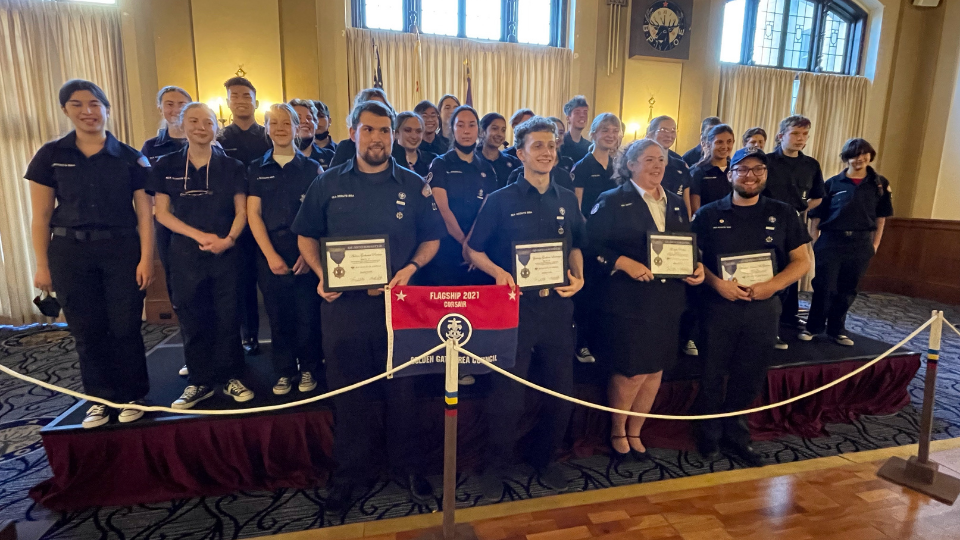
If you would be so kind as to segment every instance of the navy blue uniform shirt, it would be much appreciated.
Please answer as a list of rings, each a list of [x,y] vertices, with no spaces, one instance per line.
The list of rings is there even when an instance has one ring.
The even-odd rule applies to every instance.
[[[391,158],[387,169],[383,173],[367,174],[356,169],[356,159],[327,170],[309,188],[291,230],[297,235],[314,238],[371,235],[388,236],[391,269],[395,273],[407,265],[421,243],[440,239],[447,232],[429,188],[418,175],[400,166]]]
[[[700,195],[700,205],[702,206],[724,198],[732,192],[732,188],[729,180],[727,176],[727,170],[721,168],[707,162],[695,167],[690,170],[691,184],[690,183],[691,195]]]
[[[315,142],[310,146],[311,151],[309,156],[304,156],[319,163],[324,170],[330,167],[335,155],[335,151],[329,147],[323,148],[319,147]]]
[[[474,157],[473,161],[468,163],[460,158],[456,150],[452,150],[432,160],[427,181],[432,188],[441,188],[446,190],[449,207],[464,234],[468,234],[487,195],[497,190],[497,176],[492,166],[485,160]]]
[[[161,156],[181,150],[187,143],[187,139],[175,138],[170,137],[167,128],[160,129],[157,136],[146,141],[142,147],[141,152],[149,161],[152,165]]]
[[[579,142],[574,142],[569,131],[564,134],[560,151],[560,155],[570,159],[570,166],[582,160],[589,152],[591,141],[582,136]]]
[[[240,128],[234,123],[219,131],[217,139],[227,156],[240,161],[246,166],[256,159],[261,158],[273,145],[268,138],[264,127],[258,124],[254,124],[245,131]]]
[[[572,191],[574,191],[573,176],[569,169],[565,169],[558,166],[555,166],[550,173],[551,182],[559,186]],[[524,173],[524,167],[521,165],[511,173],[507,181],[508,185],[516,182]]]
[[[430,166],[433,160],[437,157],[435,154],[425,151],[422,146],[418,147],[417,152],[417,161],[411,166],[407,160],[406,151],[399,143],[395,141],[393,146],[392,155],[397,162],[425,179],[430,171]]]
[[[476,220],[468,244],[471,249],[485,253],[493,263],[509,273],[513,272],[513,242],[534,242],[566,239],[570,249],[584,249],[586,242],[586,234],[583,216],[579,211],[576,197],[573,192],[551,182],[546,192],[542,194],[523,177],[516,182],[489,195]]]
[[[297,151],[292,161],[282,167],[273,157],[273,148],[260,159],[255,161],[247,168],[248,195],[259,197],[261,201],[261,215],[268,232],[275,232],[289,229],[293,222],[309,187],[319,176],[319,163]]]
[[[206,233],[212,233],[222,238],[229,235],[236,214],[234,200],[235,194],[246,193],[246,168],[241,162],[216,151],[212,152],[209,164],[196,169],[187,157],[188,148],[184,147],[181,151],[163,156],[157,160],[151,171],[147,190],[156,193],[164,193],[170,197],[170,212],[187,225]]]
[[[496,173],[498,189],[506,186],[512,173],[522,166],[520,161],[516,157],[510,156],[501,151],[498,152],[498,157],[494,160],[490,160],[485,157],[482,152],[482,147],[478,146],[476,151],[476,155],[491,165]]]
[[[825,193],[821,204],[811,212],[811,217],[820,218],[819,228],[822,231],[874,231],[877,227],[877,218],[885,218],[893,215],[892,198],[889,182],[868,165],[867,175],[858,185],[848,178],[845,171],[827,180],[825,184]]]
[[[669,152],[662,182],[661,183],[665,191],[676,194],[682,197],[684,189],[691,187],[692,179],[688,168],[683,160],[676,156],[674,152]]]
[[[824,180],[819,162],[815,159],[800,152],[797,158],[787,157],[782,153],[782,149],[778,148],[773,152],[767,154],[767,183],[763,194],[774,199],[787,203],[798,212],[805,212],[809,199],[822,199],[824,195]]]
[[[330,164],[330,168],[336,167],[354,159],[356,155],[356,145],[350,138],[340,141],[337,145],[334,157]]]
[[[719,277],[718,257],[746,252],[772,249],[775,253],[776,273],[782,271],[789,263],[789,252],[811,241],[810,236],[797,218],[797,212],[784,203],[761,195],[754,206],[737,206],[732,203],[732,194],[721,199],[701,207],[692,220],[692,231],[697,234],[697,241],[702,253],[702,262],[710,271]]]
[[[583,159],[575,164],[572,171],[574,188],[583,188],[582,203],[582,214],[588,215],[600,194],[616,187],[616,183],[612,180],[613,168],[612,160],[608,161],[608,166],[605,170],[592,154],[587,154]]]
[[[681,159],[691,168],[695,166],[703,157],[703,151],[701,146],[699,144],[682,155]]]
[[[51,216],[50,226],[83,229],[133,228],[137,226],[137,218],[132,201],[134,192],[145,188],[149,169],[141,164],[142,154],[135,149],[118,141],[109,131],[106,135],[106,140],[101,150],[88,158],[76,146],[76,131],[72,131],[64,137],[44,144],[33,157],[25,174],[26,179],[51,188],[55,190],[56,205]]]
[[[325,146],[321,147],[322,148],[330,150],[335,153],[338,145],[335,141],[334,142],[328,132],[325,132],[322,137],[315,137],[315,142],[321,142],[329,139],[329,143]]]
[[[428,143],[425,139],[420,144],[419,148],[424,151],[438,155],[442,155],[450,150],[450,140],[438,133],[435,136],[433,141]]]

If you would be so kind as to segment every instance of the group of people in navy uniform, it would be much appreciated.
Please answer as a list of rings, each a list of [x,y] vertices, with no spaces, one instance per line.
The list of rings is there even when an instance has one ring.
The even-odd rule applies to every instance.
[[[329,112],[322,102],[298,99],[269,106],[258,125],[256,89],[246,78],[234,77],[224,84],[233,123],[221,129],[216,114],[179,87],[164,87],[156,97],[164,127],[138,151],[117,140],[106,128],[111,108],[106,94],[93,82],[71,79],[59,91],[59,103],[75,130],[39,149],[24,176],[30,181],[37,289],[56,293],[76,342],[85,393],[117,403],[142,404],[150,388],[140,329],[144,291],[154,280],[154,249],[159,254],[184,341],[186,387],[172,408],[191,408],[219,392],[240,403],[255,397],[244,381],[244,355],[258,354],[258,286],[270,323],[275,395],[345,387],[384,372],[387,346],[383,289],[331,292],[324,287],[320,240],[327,237],[370,235],[389,237],[391,285],[516,285],[511,265],[513,243],[563,240],[568,248],[565,285],[521,292],[515,374],[569,396],[573,392],[574,362],[597,362],[609,371],[608,404],[621,411],[650,412],[664,372],[681,352],[701,357],[702,377],[694,414],[741,411],[758,398],[773,349],[787,346],[778,338],[781,325],[798,326],[803,342],[823,333],[839,345],[852,345],[843,323],[892,209],[890,183],[869,166],[877,154],[867,140],[851,138],[840,151],[845,168],[825,183],[817,160],[802,153],[811,127],[809,119],[794,115],[781,121],[774,152],[763,153],[767,132],[755,127],[744,134],[738,150],[732,129],[713,116],[702,122],[700,144],[682,156],[670,150],[677,138],[677,121],[665,116],[652,119],[643,138],[623,145],[623,123],[612,113],[597,114],[589,124],[589,104],[579,95],[563,106],[566,121],[521,109],[511,116],[512,144],[507,143],[507,118],[495,111],[482,115],[450,94],[397,114],[381,88],[360,91],[348,119],[350,137],[335,144],[328,135]],[[377,479],[382,446],[391,472],[420,501],[433,498],[417,412],[415,378],[400,377],[335,396],[335,472],[328,485],[328,510],[347,509],[359,489]],[[479,480],[485,498],[500,500],[520,434],[525,388],[504,377],[492,375],[485,405],[488,441]],[[568,477],[552,457],[564,438],[573,406],[557,399],[540,410],[533,444],[525,446],[523,460],[536,468],[540,484],[557,492],[568,488]],[[704,459],[715,459],[721,447],[748,465],[761,465],[742,415],[695,423],[698,450]],[[700,258],[690,276],[667,279],[653,275],[647,243],[649,233],[695,233]],[[722,278],[719,257],[761,250],[773,251],[775,273],[770,280],[746,286]],[[608,443],[614,456],[650,459],[640,434],[644,418],[613,413]],[[805,327],[797,318],[796,283],[808,272],[809,229],[817,238],[813,302]],[[139,420],[141,410],[91,405],[83,427]]]

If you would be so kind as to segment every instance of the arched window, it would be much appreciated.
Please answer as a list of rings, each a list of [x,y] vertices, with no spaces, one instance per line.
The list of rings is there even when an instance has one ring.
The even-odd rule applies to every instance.
[[[563,42],[561,21],[566,0],[353,0],[353,26],[360,28],[377,29],[410,32],[416,27],[423,33],[467,38],[552,46],[561,46]]]
[[[721,61],[798,70],[853,74],[858,72],[864,31],[867,15],[859,6],[847,0],[728,0],[724,10]]]

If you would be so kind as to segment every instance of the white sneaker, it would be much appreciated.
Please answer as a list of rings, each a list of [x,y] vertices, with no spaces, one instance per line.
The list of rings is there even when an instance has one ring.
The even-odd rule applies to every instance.
[[[458,383],[459,386],[468,386],[472,385],[476,382],[475,378],[471,375],[464,375],[459,378]]]
[[[223,388],[223,393],[233,398],[237,402],[245,402],[254,399],[254,392],[246,387],[239,379],[230,379],[227,384]]]
[[[854,345],[854,341],[847,336],[842,334],[840,334],[834,337],[835,343],[842,346],[852,347]]]
[[[99,404],[93,404],[88,410],[82,422],[82,426],[85,428],[96,428],[109,422],[110,416],[109,408],[107,406]]]
[[[185,389],[180,397],[171,404],[171,408],[178,409],[187,409],[191,408],[198,403],[213,396],[214,391],[212,387],[204,385],[188,385]]]
[[[310,372],[306,371],[301,372],[301,376],[298,388],[299,392],[308,392],[312,391],[317,387],[317,383]]]
[[[189,371],[186,365],[184,365],[178,372],[179,375],[185,377],[189,375]]]
[[[123,408],[118,415],[118,419],[120,423],[128,423],[136,421],[143,417],[144,411],[139,409],[127,408]],[[141,400],[135,400],[130,402],[131,404],[142,405],[145,403]]]
[[[802,330],[804,331],[799,332],[797,338],[802,341],[808,342],[813,340],[813,334],[806,330]]]
[[[288,377],[281,377],[273,387],[272,391],[276,395],[284,395],[290,392],[291,388],[292,388],[290,380]]]
[[[595,363],[596,361],[595,357],[594,357],[587,347],[583,347],[577,350],[576,356],[579,362],[584,363]]]
[[[683,350],[683,354],[690,356],[698,356],[699,352],[695,342],[692,340],[688,340]]]

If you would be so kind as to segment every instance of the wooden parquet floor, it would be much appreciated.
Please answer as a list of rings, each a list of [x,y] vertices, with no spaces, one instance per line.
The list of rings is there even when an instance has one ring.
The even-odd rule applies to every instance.
[[[467,509],[458,512],[458,521],[470,521],[479,540],[721,540],[730,539],[759,540],[960,540],[960,504],[948,506],[876,477],[876,472],[889,455],[909,456],[912,446],[860,453],[790,464],[681,479]],[[424,534],[424,527],[439,525],[439,514],[279,535],[276,540],[363,538],[370,540],[415,540]],[[936,442],[934,448],[948,448],[932,455],[946,473],[960,477],[960,439]]]

